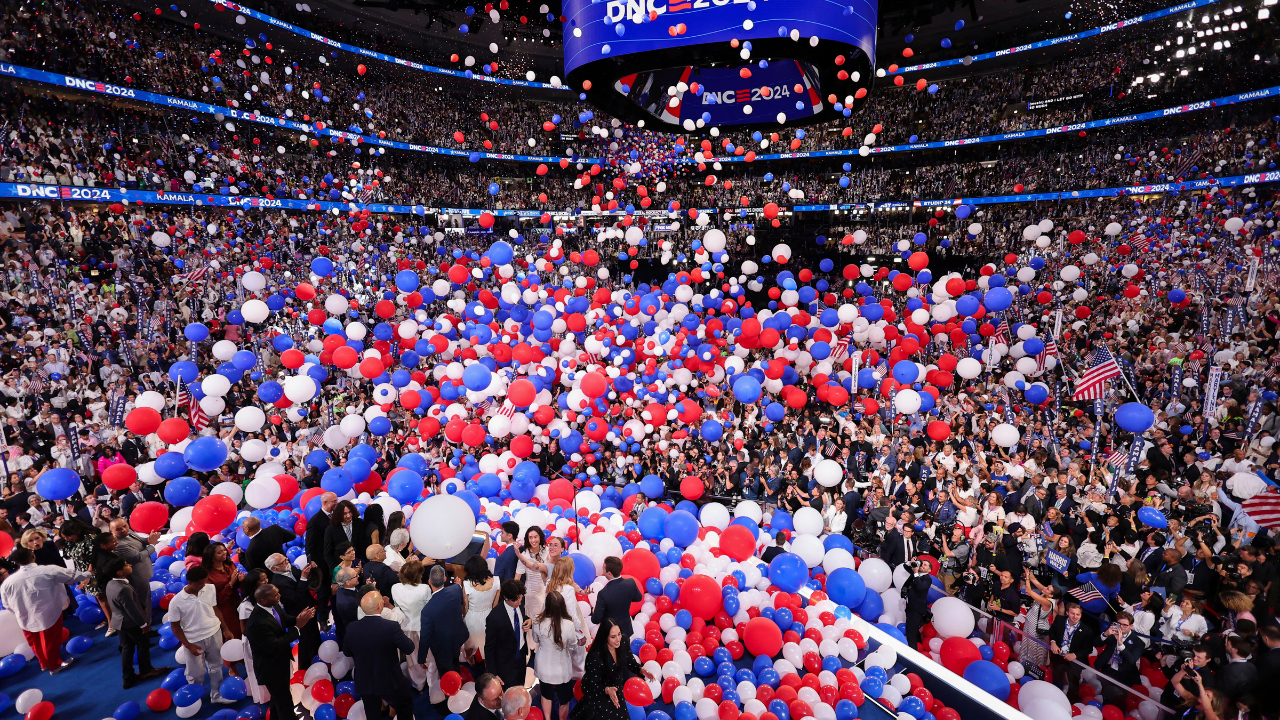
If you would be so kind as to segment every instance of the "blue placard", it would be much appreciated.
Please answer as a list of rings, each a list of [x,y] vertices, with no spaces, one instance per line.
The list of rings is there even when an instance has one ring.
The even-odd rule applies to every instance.
[[[1045,560],[1048,565],[1060,574],[1066,575],[1070,565],[1070,558],[1051,549],[1046,550]]]

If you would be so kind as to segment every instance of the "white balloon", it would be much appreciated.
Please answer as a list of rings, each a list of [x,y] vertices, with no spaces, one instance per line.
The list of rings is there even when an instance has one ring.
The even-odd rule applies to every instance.
[[[159,392],[147,390],[140,394],[134,404],[139,407],[146,407],[160,411],[164,409],[166,405],[166,398]]]
[[[262,428],[266,421],[265,413],[261,408],[254,406],[246,406],[238,410],[235,415],[235,424],[237,428],[246,432],[256,432]]]
[[[175,707],[174,710],[176,715],[180,718],[188,718],[192,717],[199,712],[202,706],[202,699],[198,699],[193,703],[184,707]]]
[[[273,506],[279,499],[281,492],[281,486],[272,478],[255,478],[245,489],[245,500],[248,505],[256,509],[262,509]]]
[[[18,695],[14,703],[15,709],[19,714],[25,715],[30,709],[43,700],[43,695],[42,691],[36,688],[29,688]]]
[[[1020,439],[1020,434],[1016,427],[1007,423],[1001,423],[991,430],[990,435],[992,441],[1001,446],[1007,448],[1016,445]]]
[[[476,528],[476,517],[470,505],[462,499],[452,495],[433,495],[421,504],[414,513],[410,525],[410,533],[415,547],[424,554],[433,558],[446,558],[453,557],[466,548]]]
[[[243,304],[241,308],[241,314],[246,321],[252,323],[261,323],[269,316],[270,311],[265,302],[255,299],[250,299]]]
[[[244,490],[238,483],[229,481],[218,483],[209,493],[227,496],[231,499],[238,505],[243,498]]]
[[[889,566],[881,559],[873,557],[864,561],[858,569],[858,573],[863,579],[865,586],[876,593],[882,593],[892,585],[892,572]]]
[[[220,340],[213,344],[211,352],[215,358],[224,362],[231,360],[237,350],[237,346],[232,342],[228,340]]]
[[[809,506],[805,506],[796,511],[793,517],[793,526],[797,534],[802,535],[811,535],[816,536],[822,533],[824,523],[821,513],[817,510]]]
[[[833,487],[839,484],[843,477],[844,470],[840,463],[834,460],[828,459],[824,459],[817,464],[813,471],[814,478],[821,485],[825,487]]]
[[[241,283],[245,289],[254,292],[265,288],[266,284],[266,278],[261,272],[255,271],[249,271],[243,275]]]
[[[809,568],[817,567],[823,561],[825,550],[822,540],[814,535],[796,535],[790,543],[790,550],[803,559]]]
[[[225,641],[219,654],[223,660],[234,662],[238,662],[244,659],[243,641],[240,639],[232,639]]]
[[[908,415],[912,414],[919,410],[921,403],[920,395],[913,389],[908,388],[898,391],[893,401],[895,409],[899,414]]]
[[[975,626],[975,618],[971,607],[963,601],[955,597],[948,596],[940,598],[931,605],[934,626],[941,638],[959,637],[963,638],[967,637],[972,633]]]
[[[284,396],[294,403],[303,403],[313,398],[317,393],[317,386],[314,380],[307,376],[295,376],[287,379],[284,384]]]

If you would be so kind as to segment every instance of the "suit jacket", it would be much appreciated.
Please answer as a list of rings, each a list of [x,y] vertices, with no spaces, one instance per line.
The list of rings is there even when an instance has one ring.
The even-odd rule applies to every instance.
[[[324,548],[324,541],[325,533],[330,525],[329,515],[322,511],[318,511],[308,519],[305,535],[304,545],[306,554],[308,559],[317,563],[318,568],[331,572],[333,566],[326,567]],[[322,582],[322,587],[326,586]]]
[[[1108,637],[1097,657],[1094,665],[1096,669],[1118,681],[1127,685],[1132,685],[1139,681],[1138,661],[1146,647],[1136,634],[1131,632],[1126,636],[1123,647],[1116,648],[1118,638],[1114,635]],[[1121,653],[1118,668],[1113,670],[1110,666],[1110,662],[1113,656],[1117,652]]]
[[[518,652],[516,647],[517,635],[508,613],[510,608],[504,600],[500,600],[498,605],[492,609],[486,619],[486,625],[484,655],[487,669],[501,678],[505,687],[522,686],[524,682],[528,651],[527,642],[521,642]],[[517,608],[518,617],[522,623],[525,617],[524,613]]]
[[[1243,695],[1253,692],[1258,686],[1260,677],[1257,666],[1250,662],[1228,662],[1219,673],[1219,689],[1233,701],[1237,700]]]
[[[478,693],[473,699],[472,703],[463,719],[466,720],[501,720],[500,716],[494,711],[488,709],[481,705]]]
[[[356,693],[384,697],[407,696],[411,690],[405,674],[400,670],[400,653],[408,654],[413,651],[413,642],[406,636],[397,623],[375,615],[368,615],[349,626],[342,648],[343,652],[353,660],[355,668],[354,680]]]
[[[315,601],[308,589],[308,582],[301,579],[299,571],[292,567],[289,574],[271,573],[270,582],[277,587],[281,596],[281,603],[289,614],[296,615],[304,609],[315,605]],[[316,568],[313,572],[320,572]]]
[[[105,593],[109,605],[113,611],[111,616],[110,627],[118,631],[123,628],[128,629],[136,629],[148,624],[150,620],[149,613],[145,614],[130,583],[126,581],[119,581],[113,579],[106,584]],[[148,610],[150,605],[148,597]]]
[[[1143,564],[1149,576],[1153,577],[1158,574],[1161,568],[1164,564],[1163,553],[1164,547],[1156,547],[1152,552],[1146,553],[1150,546],[1145,546],[1139,550],[1137,556]]]
[[[764,550],[761,556],[762,561],[766,564],[770,563],[779,555],[784,553],[785,551],[782,547],[774,545],[769,547]]]
[[[154,546],[148,544],[132,532],[124,538],[119,539],[116,552],[133,566],[133,572],[131,577],[144,581],[148,581],[152,578],[153,570],[151,555],[155,550]]]
[[[1259,701],[1260,708],[1264,713],[1273,714],[1280,708],[1280,648],[1272,649],[1266,649],[1266,645],[1260,645],[1259,654],[1255,654],[1255,662],[1258,666],[1259,678],[1259,683],[1255,694]]]
[[[276,607],[281,619],[278,623],[271,612],[259,606],[255,606],[248,620],[244,631],[245,639],[249,642],[253,657],[256,676],[260,684],[266,685],[277,684],[288,684],[291,676],[290,663],[292,656],[291,643],[299,639],[299,630],[295,627],[296,617],[287,613],[282,607]]]
[[[126,493],[121,499],[121,512],[123,517],[128,518],[135,507],[145,501],[145,499],[139,499],[132,493]]]
[[[297,535],[273,524],[260,530],[250,541],[242,559],[242,564],[247,570],[258,569],[266,570],[265,560],[273,554],[283,554],[285,543],[295,540]]]
[[[918,545],[908,557],[905,538],[899,530],[895,529],[886,535],[878,550],[879,557],[887,563],[890,568],[894,568],[910,559],[919,551]],[[912,544],[917,545],[913,537]]]
[[[514,544],[504,549],[495,562],[493,574],[497,577],[500,584],[509,580],[514,579],[517,567],[517,559]]]
[[[338,566],[337,546],[344,542],[351,542],[355,550],[357,559],[361,560],[365,558],[365,541],[363,537],[364,524],[362,520],[358,518],[352,523],[352,535],[349,541],[342,526],[328,526],[324,533],[324,539],[323,550],[325,562],[322,566],[330,572]]]
[[[1096,635],[1094,629],[1082,621],[1074,633],[1069,647],[1062,647],[1065,631],[1067,624],[1065,616],[1059,616],[1051,625],[1049,633],[1049,639],[1061,648],[1063,654],[1075,654],[1080,661],[1088,657],[1096,643]]]
[[[1043,521],[1046,510],[1039,498],[1032,494],[1031,496],[1023,500],[1022,503],[1028,514],[1032,516],[1038,523]]]
[[[591,616],[592,622],[598,625],[607,617],[613,619],[619,626],[625,637],[633,634],[630,608],[632,603],[641,602],[643,597],[634,580],[627,578],[615,578],[598,592],[596,604]]]
[[[1158,447],[1153,447],[1148,449],[1145,456],[1148,463],[1149,469],[1153,472],[1160,470],[1164,470],[1172,475],[1175,470],[1175,464],[1173,456],[1162,453]]]
[[[1180,594],[1187,584],[1188,580],[1188,575],[1185,569],[1179,564],[1175,564],[1165,567],[1162,560],[1158,568],[1163,568],[1152,578],[1151,587],[1167,587],[1167,597],[1173,597]]]
[[[392,586],[399,582],[398,574],[390,569],[385,563],[376,561],[367,561],[362,568],[366,581],[372,581],[379,593],[389,599]]]
[[[345,633],[346,628],[357,622],[359,602],[356,589],[352,588],[337,588],[334,602],[335,614],[335,622],[340,632]]]
[[[430,599],[421,611],[420,622],[420,638],[418,658],[419,663],[425,662],[428,650],[433,651],[438,663],[443,658],[456,658],[462,646],[468,637],[468,631],[464,622],[462,612],[463,590],[460,585],[451,584],[433,593]]]

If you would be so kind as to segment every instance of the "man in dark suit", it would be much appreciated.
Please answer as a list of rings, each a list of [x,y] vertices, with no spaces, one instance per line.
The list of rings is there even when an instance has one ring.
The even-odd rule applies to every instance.
[[[501,709],[503,693],[502,680],[493,674],[487,673],[478,678],[475,685],[476,692],[471,705],[465,716],[465,720],[502,720]]]
[[[290,662],[292,658],[291,643],[299,638],[299,629],[314,618],[315,608],[306,608],[296,616],[288,614],[280,604],[280,591],[270,583],[258,587],[254,594],[255,606],[246,624],[244,634],[249,643],[255,663],[255,674],[258,682],[267,688],[271,695],[271,713],[273,720],[296,720],[297,716],[292,700],[289,686],[291,677]]]
[[[1104,697],[1111,700],[1125,695],[1129,686],[1139,682],[1138,664],[1145,647],[1136,633],[1132,632],[1133,616],[1125,611],[1117,614],[1115,621],[1103,634],[1105,641],[1095,661],[1095,667],[1120,684],[1120,688],[1107,682],[1103,684]]]
[[[878,550],[879,557],[893,569],[915,557],[916,551],[916,542],[914,538],[915,528],[908,523],[903,523],[896,529],[887,533]]]
[[[525,591],[523,583],[516,580],[508,580],[501,585],[502,601],[493,608],[486,619],[486,626],[484,654],[486,667],[490,672],[498,676],[506,687],[523,686],[526,673],[528,646],[523,635],[532,622],[522,612],[520,607]]]
[[[337,567],[341,553],[338,548],[345,542],[350,543],[355,550],[356,559],[365,557],[366,541],[364,530],[364,522],[359,516],[354,504],[348,501],[339,501],[332,514],[329,527],[325,529],[323,550],[326,566],[330,568]]]
[[[643,601],[643,596],[632,578],[622,578],[622,562],[619,558],[611,556],[604,560],[604,570],[608,583],[598,592],[596,604],[591,616],[592,622],[598,625],[607,617],[613,619],[619,626],[622,632],[622,648],[630,648],[630,639],[633,629],[632,625],[631,604]]]
[[[462,613],[463,588],[456,584],[445,585],[446,573],[444,566],[436,565],[431,568],[428,583],[434,592],[421,612],[418,662],[426,666],[428,650],[432,654],[440,675],[457,670],[459,653],[468,636]]]
[[[775,544],[765,549],[761,555],[761,559],[766,565],[771,563],[777,556],[787,551],[784,548],[788,538],[784,532],[780,531],[775,535],[774,542]]]
[[[382,708],[383,702],[395,710],[397,720],[410,720],[414,717],[412,688],[400,667],[400,653],[411,654],[414,643],[404,634],[398,623],[382,618],[383,599],[378,592],[369,592],[360,601],[360,608],[366,616],[351,625],[342,646],[342,652],[352,659],[355,669],[354,682],[356,691],[363,699],[366,718],[373,720],[387,717]]]
[[[360,577],[358,572],[349,568],[341,568],[336,575],[336,582],[338,586],[334,600],[334,623],[336,627],[337,639],[340,646],[344,644],[346,631],[348,627],[357,621],[358,615],[359,600],[356,590],[360,583]]]
[[[1023,500],[1023,504],[1028,514],[1034,518],[1037,523],[1042,522],[1046,511],[1047,495],[1047,491],[1043,488],[1037,486],[1030,495]]]
[[[290,565],[286,556],[282,554],[274,554],[265,559],[270,575],[268,581],[278,588],[284,610],[291,615],[298,615],[305,609],[315,607],[315,601],[308,588],[309,578],[312,573],[318,572],[316,563],[310,562],[300,571]],[[322,641],[318,623],[314,617],[301,628],[298,649],[299,665],[308,666],[317,653]]]
[[[129,492],[120,498],[121,514],[125,519],[129,518],[134,508],[141,503],[146,502],[141,483],[135,481],[129,488]]]
[[[1050,627],[1049,635],[1053,676],[1060,686],[1066,684],[1068,698],[1078,698],[1081,668],[1073,662],[1085,662],[1095,645],[1095,634],[1093,629],[1082,622],[1083,611],[1078,604],[1070,604],[1065,615],[1058,617]]]
[[[1256,697],[1259,701],[1259,708],[1266,716],[1273,716],[1280,707],[1280,627],[1273,625],[1264,625],[1258,629],[1261,641],[1254,660],[1258,667],[1259,681]]]
[[[1162,556],[1162,562],[1152,576],[1151,587],[1166,587],[1166,597],[1172,597],[1179,596],[1188,583],[1188,575],[1181,563],[1183,556],[1182,551],[1174,548],[1163,549]]]
[[[928,603],[927,599],[932,580],[929,571],[929,566],[921,561],[918,567],[909,567],[912,574],[904,584],[903,591],[906,601],[906,636],[910,647],[917,650],[920,642],[920,631],[925,622],[925,617],[928,612]]]
[[[513,521],[507,521],[502,524],[502,530],[500,540],[506,547],[496,560],[493,573],[500,584],[504,584],[508,581],[514,579],[518,562],[515,548],[516,538],[519,534],[519,525]]]
[[[305,535],[304,546],[308,560],[315,562],[321,573],[322,579],[316,592],[318,609],[320,608],[318,620],[326,630],[329,624],[327,620],[330,594],[328,576],[333,570],[333,566],[325,567],[324,546],[325,533],[330,525],[330,516],[338,501],[337,495],[330,492],[321,494],[321,509],[308,519]]]
[[[296,539],[296,535],[277,525],[272,525],[262,529],[260,519],[253,517],[248,517],[242,523],[241,528],[251,540],[241,558],[241,563],[247,570],[258,569],[267,570],[266,559],[274,554],[283,554],[285,544]]]
[[[1236,635],[1227,638],[1225,643],[1228,661],[1219,674],[1219,689],[1233,702],[1247,694],[1253,694],[1258,687],[1260,677],[1258,667],[1247,660],[1254,650],[1248,640]]]
[[[1153,532],[1147,535],[1145,545],[1138,553],[1137,557],[1143,564],[1149,576],[1156,576],[1164,563],[1163,555],[1164,545],[1167,539],[1162,532]]]
[[[1069,486],[1063,483],[1059,483],[1055,485],[1054,494],[1049,501],[1049,506],[1056,508],[1065,516],[1078,505],[1069,497]]]
[[[1154,473],[1162,470],[1173,476],[1176,469],[1176,463],[1173,448],[1167,440],[1162,439],[1157,441],[1155,445],[1147,450],[1145,456],[1148,462],[1148,469]]]
[[[385,548],[379,544],[371,544],[366,551],[367,562],[363,566],[363,572],[368,582],[372,582],[385,600],[390,597],[391,587],[399,582],[398,574],[385,564],[386,556]]]

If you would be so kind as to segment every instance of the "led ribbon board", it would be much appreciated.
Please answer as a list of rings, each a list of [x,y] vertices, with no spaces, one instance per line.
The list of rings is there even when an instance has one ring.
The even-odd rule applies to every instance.
[[[643,120],[647,129],[673,132],[692,131],[705,126],[770,129],[829,121],[847,114],[866,100],[857,91],[868,89],[873,71],[877,8],[871,0],[853,0],[849,3],[815,0],[565,0],[565,72],[570,86],[583,89],[592,104],[631,124]]]

